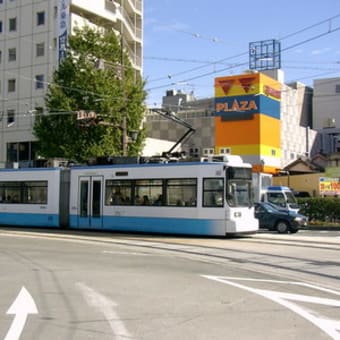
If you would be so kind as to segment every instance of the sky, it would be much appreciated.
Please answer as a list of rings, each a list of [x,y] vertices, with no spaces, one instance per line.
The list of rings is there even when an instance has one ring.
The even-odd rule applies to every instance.
[[[197,99],[214,97],[214,78],[244,73],[249,67],[249,43],[274,39],[281,43],[281,68],[284,72],[285,84],[296,80],[312,87],[314,79],[340,77],[340,0],[285,0],[280,2],[264,0],[212,0],[208,1],[198,0],[144,0],[144,43],[143,74],[146,83],[145,88],[148,94],[146,103],[150,107],[160,107],[166,91],[172,89],[194,94]]]

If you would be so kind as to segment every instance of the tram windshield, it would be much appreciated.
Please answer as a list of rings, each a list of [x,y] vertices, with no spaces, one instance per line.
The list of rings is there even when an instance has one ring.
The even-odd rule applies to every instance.
[[[226,194],[226,198],[228,205],[233,207],[242,206],[253,206],[254,202],[254,198],[252,186],[252,172],[251,168],[233,167],[228,167],[226,173],[227,181]]]

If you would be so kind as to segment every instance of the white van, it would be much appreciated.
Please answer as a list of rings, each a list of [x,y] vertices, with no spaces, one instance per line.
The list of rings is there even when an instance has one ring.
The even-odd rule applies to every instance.
[[[292,191],[289,187],[283,186],[268,186],[261,194],[261,202],[268,202],[277,206],[282,209],[285,209],[289,211],[293,211],[298,212],[300,208],[294,195]]]

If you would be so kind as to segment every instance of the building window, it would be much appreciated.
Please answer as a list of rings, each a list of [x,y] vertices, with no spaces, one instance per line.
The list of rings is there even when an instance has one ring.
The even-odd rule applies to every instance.
[[[12,109],[8,109],[7,112],[7,125],[8,127],[12,126],[15,122],[15,111]]]
[[[16,48],[9,48],[8,53],[8,61],[11,62],[16,61]]]
[[[9,31],[11,32],[15,32],[17,29],[17,19],[15,18],[10,18],[9,21]]]
[[[204,148],[203,151],[203,155],[205,156],[214,155],[214,148]]]
[[[16,80],[14,79],[9,79],[8,82],[8,92],[15,92],[16,90]]]
[[[37,15],[37,26],[40,26],[45,24],[45,12],[38,12]]]
[[[1,34],[3,29],[2,26],[2,21],[0,21],[0,32]]]
[[[37,75],[35,78],[35,84],[36,82],[35,88],[38,89],[43,89],[44,87],[44,75]]]
[[[0,65],[2,62],[2,51],[0,49]]]
[[[335,91],[336,93],[340,94],[340,84],[336,84]]]
[[[57,19],[58,13],[58,7],[56,6],[54,6],[54,19]]]
[[[220,151],[221,156],[222,155],[226,155],[231,153],[231,149],[229,148],[221,148]]]
[[[8,143],[7,146],[7,162],[30,162],[34,160],[37,155],[37,143],[35,142],[14,142],[12,143]]]
[[[45,44],[43,43],[39,43],[37,44],[36,45],[36,56],[39,57],[44,56]]]

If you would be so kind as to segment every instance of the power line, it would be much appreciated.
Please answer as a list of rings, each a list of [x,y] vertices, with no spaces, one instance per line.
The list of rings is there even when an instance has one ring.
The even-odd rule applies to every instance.
[[[150,80],[149,83],[167,79],[172,78],[201,69],[224,62],[230,59],[241,56],[248,55],[248,51],[234,56],[225,58],[215,61],[211,62],[208,64],[197,67],[187,70],[179,72],[174,74],[170,74],[171,77],[167,76],[158,78],[153,80]],[[306,43],[317,39],[334,32],[340,30],[340,27],[333,28],[329,27],[327,32],[322,33],[289,46],[281,50],[281,52],[300,46]],[[328,22],[336,18],[340,17],[340,13],[336,15],[309,26],[287,35],[280,39],[280,41],[284,40],[316,27]],[[193,77],[186,79],[180,81],[185,82],[201,78],[229,69],[231,68],[229,67],[217,70]],[[146,91],[150,91],[153,90],[167,87],[172,84],[167,84],[147,89]],[[245,65],[249,62],[241,63],[231,67],[232,68]]]

